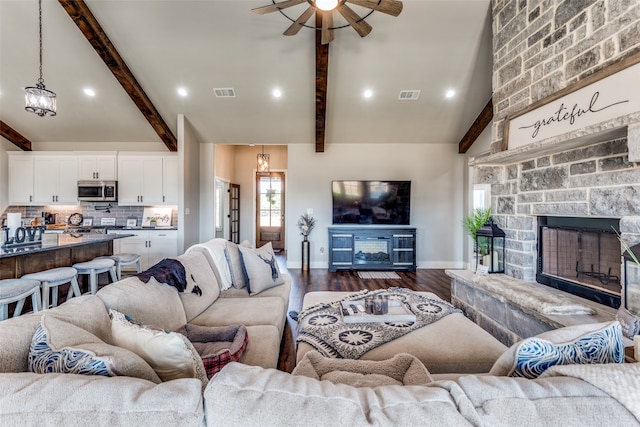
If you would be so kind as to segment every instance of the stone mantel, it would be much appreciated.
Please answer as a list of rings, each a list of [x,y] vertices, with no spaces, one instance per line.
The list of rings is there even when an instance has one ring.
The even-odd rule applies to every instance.
[[[623,116],[570,132],[513,149],[499,152],[491,155],[470,159],[469,166],[476,166],[506,165],[527,160],[532,158],[556,153],[609,140],[627,137],[631,155],[632,147],[640,147],[640,132],[628,132],[628,128],[637,128],[640,124],[640,111],[635,113]]]
[[[526,283],[546,294],[558,294],[574,301],[579,304],[593,308],[597,313],[593,315],[546,315],[521,306],[517,302],[506,300],[503,296],[493,295],[484,289],[476,286],[474,282],[475,272],[468,270],[446,270],[446,274],[451,278],[452,304],[463,311],[465,315],[506,345],[509,346],[522,339],[562,327],[579,324],[611,321],[616,319],[617,310],[531,281]],[[510,279],[523,283],[520,279]]]

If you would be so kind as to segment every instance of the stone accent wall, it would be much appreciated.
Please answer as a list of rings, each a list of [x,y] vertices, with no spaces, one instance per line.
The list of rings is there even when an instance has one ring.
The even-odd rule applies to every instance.
[[[494,0],[492,5],[493,15],[493,52],[494,56],[493,83],[494,124],[492,143],[492,153],[504,150],[502,142],[505,118],[623,58],[640,51],[640,0]]]
[[[634,217],[640,217],[640,164],[628,161],[627,139],[623,138],[538,157],[505,166],[482,166],[476,168],[475,183],[491,184],[492,205],[495,219],[506,234],[506,255],[505,274],[529,281],[535,281],[537,250],[537,217],[550,215],[563,216],[630,218],[625,222],[624,232],[639,232],[632,229],[635,225]]]

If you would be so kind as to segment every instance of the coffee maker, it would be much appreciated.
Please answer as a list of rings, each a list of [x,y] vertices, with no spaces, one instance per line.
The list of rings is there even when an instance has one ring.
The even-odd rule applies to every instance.
[[[49,212],[44,211],[42,212],[43,224],[47,225],[50,224],[54,224],[56,223],[55,214],[53,214]]]

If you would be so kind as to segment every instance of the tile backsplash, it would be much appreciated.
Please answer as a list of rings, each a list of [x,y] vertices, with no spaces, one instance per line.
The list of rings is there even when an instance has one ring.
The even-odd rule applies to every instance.
[[[0,218],[1,224],[5,224],[7,213],[21,213],[22,218],[25,225],[29,225],[36,218],[42,219],[42,212],[47,212],[56,215],[56,223],[61,224],[67,224],[69,216],[74,213],[78,213],[82,214],[84,218],[93,218],[93,226],[100,226],[102,218],[116,218],[116,226],[126,226],[128,219],[135,218],[138,226],[141,227],[144,207],[140,206],[119,206],[116,204],[111,204],[111,208],[107,203],[95,204],[91,203],[74,206],[9,206],[2,214]],[[172,214],[171,225],[177,228],[177,207],[172,205]],[[105,210],[108,206],[108,212]]]

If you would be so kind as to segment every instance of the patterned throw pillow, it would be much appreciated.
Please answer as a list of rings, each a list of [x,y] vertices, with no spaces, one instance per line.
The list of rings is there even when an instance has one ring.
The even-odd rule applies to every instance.
[[[536,337],[526,339],[515,344],[496,362],[491,370],[490,375],[506,375],[515,377],[536,378],[551,366],[557,365],[622,363],[624,359],[624,344],[621,326],[618,321],[603,323],[571,326],[544,333]]]
[[[115,376],[121,375],[146,379],[155,383],[159,383],[160,379],[146,362],[130,351],[104,343],[94,335],[76,326],[45,314],[36,328],[30,347],[28,365],[31,372],[43,374],[50,373],[67,373],[92,375]]]
[[[188,339],[179,333],[171,332],[161,329],[139,324],[129,317],[115,310],[110,310],[109,314],[111,318],[112,334],[114,344],[132,351],[146,361],[163,381],[181,378],[199,378],[205,386],[208,381],[200,356]]]
[[[239,250],[240,245],[228,241],[226,242],[225,255],[228,265],[231,278],[232,286],[237,289],[244,289],[247,285],[243,269],[241,256]]]
[[[250,295],[254,295],[273,287],[284,284],[284,280],[280,272],[279,268],[271,242],[257,249],[253,249],[240,246],[239,247],[245,278]]]

